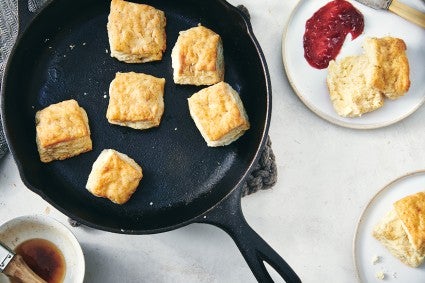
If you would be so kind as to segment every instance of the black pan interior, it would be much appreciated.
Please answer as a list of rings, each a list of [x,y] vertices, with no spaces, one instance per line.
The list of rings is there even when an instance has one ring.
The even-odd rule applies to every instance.
[[[250,33],[245,20],[235,8],[222,1],[142,1],[166,12],[167,21],[167,48],[162,61],[142,64],[127,64],[110,57],[106,26],[110,2],[87,0],[54,0],[29,24],[12,53],[3,82],[2,112],[4,125],[9,144],[25,184],[65,214],[87,225],[104,230],[125,233],[147,233],[163,231],[179,226],[208,210],[235,188],[242,180],[256,158],[266,135],[270,113],[270,88],[264,60]],[[180,30],[196,26],[199,22],[222,35],[226,68],[225,81],[232,85],[240,94],[251,123],[251,129],[236,142],[226,147],[208,148],[189,115],[187,98],[202,87],[175,85],[172,80],[171,51]],[[108,85],[118,71],[142,72],[166,79],[165,97],[165,111],[159,128],[141,131],[109,124],[105,117],[108,100]],[[37,111],[51,104],[72,98],[76,99],[88,114],[93,144],[93,151],[62,161],[57,161],[46,164],[40,162],[36,147],[34,118]],[[130,156],[143,167],[144,177],[137,191],[125,205],[116,205],[105,199],[94,197],[84,188],[93,163],[104,148],[113,148]]]

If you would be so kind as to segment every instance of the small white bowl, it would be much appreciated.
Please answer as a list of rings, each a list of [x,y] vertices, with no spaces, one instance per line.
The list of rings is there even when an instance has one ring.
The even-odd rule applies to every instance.
[[[82,283],[84,279],[85,269],[85,262],[83,253],[81,247],[76,238],[68,228],[58,221],[50,217],[42,215],[32,215],[30,216],[24,216],[13,219],[0,226],[0,241],[13,250],[21,243],[27,240],[35,238],[40,238],[45,239],[55,244],[62,253],[64,257],[66,265],[66,272],[64,278],[63,283]],[[10,283],[8,277],[0,273],[0,283]]]

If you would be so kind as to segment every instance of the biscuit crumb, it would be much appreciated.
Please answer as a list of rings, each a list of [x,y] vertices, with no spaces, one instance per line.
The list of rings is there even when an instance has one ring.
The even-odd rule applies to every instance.
[[[392,275],[392,277],[396,279],[397,277],[397,273],[395,271]]]
[[[72,51],[75,47],[75,45],[69,45],[69,46]]]
[[[86,44],[86,42],[83,42],[82,45],[85,46]]]
[[[105,53],[108,53],[108,49],[105,49]]]
[[[149,205],[152,206],[153,204],[153,202],[150,202]]]
[[[103,98],[107,98],[107,95],[104,95]]]
[[[385,278],[385,273],[382,271],[380,271],[376,273],[375,276],[377,279],[384,280]]]
[[[372,261],[373,265],[374,265],[380,262],[381,258],[380,256],[375,255],[372,259]]]

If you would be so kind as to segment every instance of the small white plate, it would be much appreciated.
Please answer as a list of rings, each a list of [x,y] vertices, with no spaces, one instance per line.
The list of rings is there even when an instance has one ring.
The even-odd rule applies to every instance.
[[[21,243],[27,240],[35,238],[40,238],[45,239],[55,244],[62,253],[65,259],[66,267],[66,272],[63,283],[79,283],[83,282],[85,273],[85,262],[83,253],[77,240],[70,230],[61,223],[51,217],[40,215],[33,215],[31,216],[24,216],[13,219],[0,226],[0,241],[13,250]],[[9,278],[0,273],[0,283],[9,283]]]
[[[385,282],[392,282],[425,283],[425,264],[417,268],[411,268],[404,264],[396,258],[377,240],[372,235],[372,231],[377,222],[382,218],[391,210],[394,202],[404,197],[421,191],[425,191],[425,170],[407,174],[393,181],[386,186],[375,195],[366,207],[360,218],[355,235],[353,246],[354,259],[358,275],[360,282],[384,282],[376,278],[376,273],[383,272],[385,275]],[[379,261],[374,264],[373,261],[376,256],[379,256]]]
[[[355,1],[348,1],[363,14],[365,24],[363,34],[354,40],[348,35],[337,58],[337,59],[352,55],[359,55],[363,53],[362,44],[366,37],[378,37],[391,36],[403,39],[407,46],[407,54],[410,66],[410,75],[411,85],[409,91],[405,96],[393,101],[386,99],[383,106],[377,110],[355,118],[345,118],[338,115],[335,111],[330,100],[326,82],[327,69],[318,70],[310,66],[304,58],[303,37],[305,30],[305,23],[313,14],[331,0],[300,0],[291,15],[283,34],[282,43],[282,57],[288,79],[295,92],[307,107],[319,116],[332,123],[349,128],[365,129],[378,128],[392,124],[410,115],[425,102],[425,30],[388,11],[372,9]],[[418,0],[409,0],[420,6],[421,10],[425,10],[425,5]]]

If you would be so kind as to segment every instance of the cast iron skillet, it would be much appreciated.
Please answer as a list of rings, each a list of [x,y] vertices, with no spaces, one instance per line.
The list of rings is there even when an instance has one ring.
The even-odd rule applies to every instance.
[[[38,14],[33,15],[26,8],[27,0],[19,0],[20,28],[18,39],[10,56],[3,79],[1,115],[7,140],[24,184],[69,217],[90,227],[117,233],[138,234],[158,233],[193,223],[207,223],[220,227],[232,236],[257,279],[262,282],[272,281],[264,265],[265,260],[288,282],[300,282],[299,278],[286,262],[249,227],[242,214],[240,204],[242,184],[258,159],[267,137],[271,112],[271,84],[265,60],[246,15],[223,0],[198,1],[194,0],[175,1],[157,0],[142,1],[166,12],[167,21],[167,48],[162,61],[142,64],[127,64],[110,57],[106,28],[110,1],[92,0],[50,0]],[[220,33],[223,41],[226,69],[225,80],[239,92],[251,122],[251,129],[237,141],[226,147],[208,148],[190,117],[186,99],[202,87],[178,86],[173,83],[170,54],[179,32],[195,26],[199,23]],[[166,79],[165,111],[159,128],[141,131],[109,124],[105,117],[109,84],[117,71],[124,72],[131,71],[148,73]],[[51,104],[74,98],[88,113],[93,145],[93,151],[65,160],[44,164],[40,162],[36,147],[34,118],[37,111]],[[121,206],[91,195],[84,187],[93,162],[104,148],[113,148],[132,157],[143,167],[144,177],[139,188],[128,203]]]

